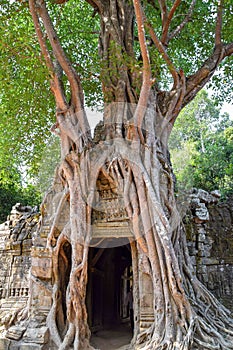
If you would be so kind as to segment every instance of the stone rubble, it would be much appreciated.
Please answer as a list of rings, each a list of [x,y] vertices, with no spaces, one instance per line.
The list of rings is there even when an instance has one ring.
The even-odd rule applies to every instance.
[[[220,198],[220,194],[217,190],[210,193],[203,190],[197,190],[195,189],[191,195],[190,208],[185,219],[189,252],[198,277],[217,298],[227,307],[233,311],[233,301],[232,297],[233,293],[233,197],[229,198],[227,202],[222,202],[218,203]]]

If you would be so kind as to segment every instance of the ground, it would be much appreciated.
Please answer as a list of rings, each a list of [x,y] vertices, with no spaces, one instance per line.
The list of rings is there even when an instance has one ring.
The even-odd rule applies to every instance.
[[[119,325],[121,326],[117,326],[115,329],[103,330],[98,332],[92,336],[91,341],[92,345],[96,347],[95,348],[103,350],[125,350],[129,349],[131,338],[132,337],[131,332],[129,325]]]

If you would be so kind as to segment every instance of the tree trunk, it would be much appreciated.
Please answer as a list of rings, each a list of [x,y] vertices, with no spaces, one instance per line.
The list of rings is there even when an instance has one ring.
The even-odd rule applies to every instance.
[[[132,347],[147,349],[218,349],[220,344],[224,350],[233,348],[231,341],[233,333],[232,322],[229,314],[196,278],[188,255],[185,236],[180,217],[175,205],[173,176],[166,146],[151,132],[146,132],[144,146],[138,141],[132,141],[119,134],[119,130],[114,123],[111,130],[111,139],[109,139],[109,125],[105,130],[106,140],[80,152],[72,151],[66,155],[60,168],[60,175],[64,181],[65,199],[69,201],[70,215],[70,220],[58,237],[54,236],[55,231],[52,230],[49,239],[54,257],[54,289],[53,306],[50,313],[50,325],[53,338],[59,349],[66,349],[68,345],[73,344],[74,349],[87,349],[90,335],[87,322],[87,314],[85,302],[86,293],[88,248],[91,240],[91,215],[94,199],[93,195],[100,172],[104,174],[111,182],[115,184],[119,192],[123,193],[126,211],[133,229],[138,260],[143,260],[144,264],[139,266],[138,262],[134,262],[141,272],[149,274],[153,283],[154,299],[154,323],[148,330],[141,333],[139,327],[135,327],[135,331]],[[59,267],[59,259],[67,260],[63,251],[67,241],[71,245],[72,257],[70,276],[66,294],[67,324],[59,327],[61,316],[61,287],[63,278],[62,271]],[[134,295],[140,296],[135,275],[135,290]],[[156,111],[148,110],[150,118],[152,113],[156,116]],[[217,321],[213,324],[212,320]],[[124,109],[128,108],[127,104]]]
[[[58,176],[62,179],[63,187],[60,203],[47,241],[53,256],[53,303],[49,316],[49,321],[51,336],[58,349],[92,349],[89,343],[90,333],[87,321],[86,298],[88,252],[92,235],[92,214],[98,177],[102,173],[107,180],[115,186],[124,199],[124,204],[135,239],[131,244],[133,261],[135,310],[137,321],[132,342],[132,349],[233,349],[233,323],[229,313],[206,289],[197,279],[188,256],[185,234],[176,205],[174,194],[174,179],[170,162],[167,142],[174,122],[183,102],[185,83],[181,71],[178,82],[169,93],[160,92],[156,87],[146,90],[145,81],[135,66],[134,71],[130,68],[136,60],[133,49],[133,36],[134,8],[130,2],[123,0],[103,1],[98,8],[101,24],[100,47],[100,55],[102,59],[102,82],[105,101],[104,118],[100,139],[93,142],[87,125],[78,78],[64,59],[61,50],[54,41],[54,34],[49,26],[43,1],[39,13],[43,21],[56,57],[69,79],[73,94],[70,104],[66,102],[60,81],[56,75],[53,81],[53,90],[57,103],[57,123],[55,127],[60,132],[62,160]],[[153,286],[153,299],[154,321],[150,328],[142,332],[139,326],[140,315],[138,301],[141,297],[138,278],[139,272],[149,275]],[[63,206],[69,204],[69,220],[60,233],[55,228]],[[34,21],[39,25],[34,13],[33,0],[30,0]],[[142,61],[146,62],[146,51]]]

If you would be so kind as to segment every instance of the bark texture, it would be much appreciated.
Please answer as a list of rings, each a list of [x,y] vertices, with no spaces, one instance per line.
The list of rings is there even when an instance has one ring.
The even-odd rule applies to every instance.
[[[211,77],[220,62],[231,50],[229,44],[226,50],[220,39],[221,12],[219,9],[216,33],[216,43],[213,53],[193,76],[185,77],[183,72],[174,67],[164,47],[188,22],[196,1],[190,2],[189,12],[182,23],[173,32],[169,32],[169,26],[180,1],[175,1],[169,12],[165,1],[158,1],[161,10],[163,30],[161,39],[159,39],[144,14],[140,1],[136,0],[132,3],[124,0],[89,1],[99,14],[101,26],[99,51],[102,59],[102,83],[105,100],[104,118],[100,140],[93,141],[83,105],[83,94],[80,80],[64,52],[57,37],[43,0],[29,0],[30,7],[39,41],[51,74],[51,86],[57,102],[57,122],[53,129],[60,137],[62,160],[58,173],[64,188],[53,224],[48,239],[48,245],[53,255],[53,303],[49,316],[49,321],[51,336],[58,349],[92,349],[90,342],[90,332],[87,321],[86,298],[88,251],[91,239],[91,220],[97,180],[100,173],[123,194],[125,206],[134,236],[131,246],[133,263],[134,283],[135,313],[139,315],[138,301],[140,297],[140,289],[137,284],[139,269],[151,277],[154,293],[153,298],[154,324],[144,332],[140,332],[138,316],[132,341],[132,349],[209,349],[233,349],[233,321],[229,313],[197,279],[191,265],[186,246],[185,235],[176,206],[174,194],[174,180],[167,147],[168,138],[176,118],[181,108],[189,102]],[[152,40],[168,66],[174,81],[171,91],[160,91],[151,75],[150,60],[145,37],[146,27]],[[138,37],[143,62],[142,75],[136,67],[133,71],[129,66],[136,60],[133,43],[134,39],[134,15],[138,24]],[[68,78],[71,89],[71,101],[67,101],[60,77],[54,63],[54,58]],[[61,232],[57,232],[56,224],[64,204],[69,206],[70,219]],[[45,31],[53,52],[48,50],[44,32]]]

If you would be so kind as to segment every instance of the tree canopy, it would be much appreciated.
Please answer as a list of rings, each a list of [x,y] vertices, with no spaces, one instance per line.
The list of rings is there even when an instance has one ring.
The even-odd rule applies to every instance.
[[[12,1],[2,0],[0,15],[0,78],[1,82],[0,99],[0,114],[1,118],[0,127],[0,160],[18,171],[20,166],[24,165],[30,176],[37,176],[41,165],[41,158],[50,143],[50,129],[55,121],[54,117],[55,103],[49,88],[49,73],[47,68],[37,40],[27,1]],[[167,10],[161,15],[162,2],[145,1],[144,10],[150,23],[163,44],[167,48],[166,52],[174,67],[179,67],[187,76],[195,73],[212,53],[215,41],[216,23],[215,1],[184,1],[179,4],[167,1]],[[85,104],[96,108],[103,106],[103,95],[101,91],[101,80],[103,76],[114,75],[113,65],[108,68],[98,54],[98,45],[100,26],[97,14],[86,1],[79,1],[71,0],[67,2],[61,0],[57,6],[56,1],[48,1],[49,11],[61,42],[65,51],[81,78],[85,96]],[[172,82],[172,71],[164,61],[164,53],[155,46],[149,36],[149,26],[146,33],[148,37],[148,47],[151,58],[152,72],[160,89],[169,89]],[[221,65],[209,84],[216,93],[219,102],[232,99],[232,57],[228,57]],[[231,1],[224,1],[221,37],[227,48],[233,39],[233,24],[231,18],[233,7]],[[134,37],[135,58],[131,57],[125,53],[121,58],[126,66],[137,74],[142,69],[142,61],[137,32]],[[118,69],[119,59],[117,52],[120,48],[116,46],[112,49],[112,55],[116,57],[114,68]],[[63,76],[64,84],[68,87],[67,79]],[[166,17],[169,27],[163,26]],[[196,181],[200,185],[206,181]],[[172,10],[169,14],[168,8]],[[205,171],[199,162],[200,167]]]
[[[89,248],[93,242],[93,228],[96,221],[107,224],[110,217],[116,224],[125,220],[130,231],[125,237],[130,246],[132,261],[135,322],[134,335],[131,344],[134,349],[155,349],[159,350],[233,348],[233,321],[230,314],[198,280],[188,255],[186,240],[174,193],[174,179],[168,151],[168,138],[179,114],[210,81],[218,92],[221,85],[226,96],[232,87],[233,24],[231,18],[233,5],[231,0],[174,0],[143,1],[137,0],[68,0],[31,0],[20,2],[2,2],[2,24],[1,22],[3,57],[8,74],[1,73],[5,87],[1,95],[3,118],[10,123],[8,138],[25,140],[15,155],[33,172],[38,166],[37,162],[30,162],[26,155],[28,150],[35,160],[48,148],[49,140],[45,130],[49,127],[60,138],[61,160],[55,175],[54,185],[45,197],[41,207],[42,216],[41,225],[33,244],[39,248],[38,258],[51,255],[51,279],[46,277],[37,268],[31,276],[31,285],[36,301],[27,306],[34,310],[26,315],[37,315],[37,309],[42,305],[38,327],[49,327],[49,341],[59,349],[91,349],[86,298],[89,269]],[[91,133],[85,105],[103,108],[103,119],[94,138]],[[146,279],[151,285],[150,313],[143,318],[143,302],[148,296],[142,285]],[[46,307],[38,290],[43,285],[51,303]],[[36,320],[22,321],[24,329],[35,326]],[[13,155],[14,147],[7,141],[5,150]],[[193,121],[202,123],[202,108],[198,108],[199,117]],[[203,154],[208,145],[201,139],[200,146]],[[55,104],[48,96],[48,80]],[[231,139],[231,129],[226,129],[227,138]],[[200,138],[206,130],[198,129]],[[35,33],[41,49],[35,42]],[[50,116],[54,109],[56,119]],[[206,108],[205,119],[210,117]],[[25,109],[22,114],[20,100]],[[28,4],[32,19],[28,16]],[[11,106],[11,94],[15,99]]]
[[[177,178],[177,187],[189,190],[193,187],[201,188],[210,191],[217,189],[220,190],[222,195],[226,196],[232,193],[233,187],[232,179],[233,177],[232,167],[233,161],[232,157],[233,153],[232,132],[233,122],[227,113],[221,114],[213,99],[210,99],[205,91],[201,91],[193,101],[186,107],[182,110],[173,130],[169,141],[172,158],[173,167]]]
[[[1,89],[0,93],[1,135],[1,149],[11,153],[11,159],[18,157],[28,163],[33,162],[33,167],[37,168],[37,162],[50,132],[50,128],[54,122],[54,102],[49,90],[49,74],[39,48],[30,14],[27,1],[11,1],[1,0],[0,27],[1,38],[0,43],[0,69]],[[216,17],[216,5],[219,1],[182,1],[178,6],[178,2],[167,1],[167,11],[161,14],[162,2],[144,1],[144,10],[151,25],[164,46],[173,66],[183,71],[186,76],[190,76],[196,72],[207,58],[211,56],[215,45]],[[112,65],[110,71],[104,65],[104,61],[98,56],[98,40],[100,28],[97,12],[85,1],[59,1],[57,6],[56,1],[48,1],[49,11],[59,38],[67,55],[75,68],[80,75],[87,105],[94,106],[101,105],[103,101],[103,96],[101,92],[101,79],[108,74],[114,74]],[[149,38],[149,26],[146,33],[148,37],[148,48],[151,58],[152,72],[160,89],[169,89],[172,82],[172,70],[164,61],[164,53],[155,46]],[[229,57],[221,63],[217,72],[210,83],[220,100],[227,99],[232,100],[232,57]],[[230,44],[233,40],[233,24],[231,18],[233,10],[231,1],[224,0],[223,5],[223,13],[221,39],[225,46],[226,50],[231,50]],[[126,66],[132,70],[140,71],[142,67],[142,61],[137,33],[135,33],[134,42],[135,58],[130,57],[125,53],[120,60],[126,60]],[[120,49],[115,46],[112,55],[119,58],[115,52]],[[64,84],[68,86],[67,79],[63,76]],[[167,27],[162,23],[167,18]],[[115,66],[121,64],[116,61]]]

